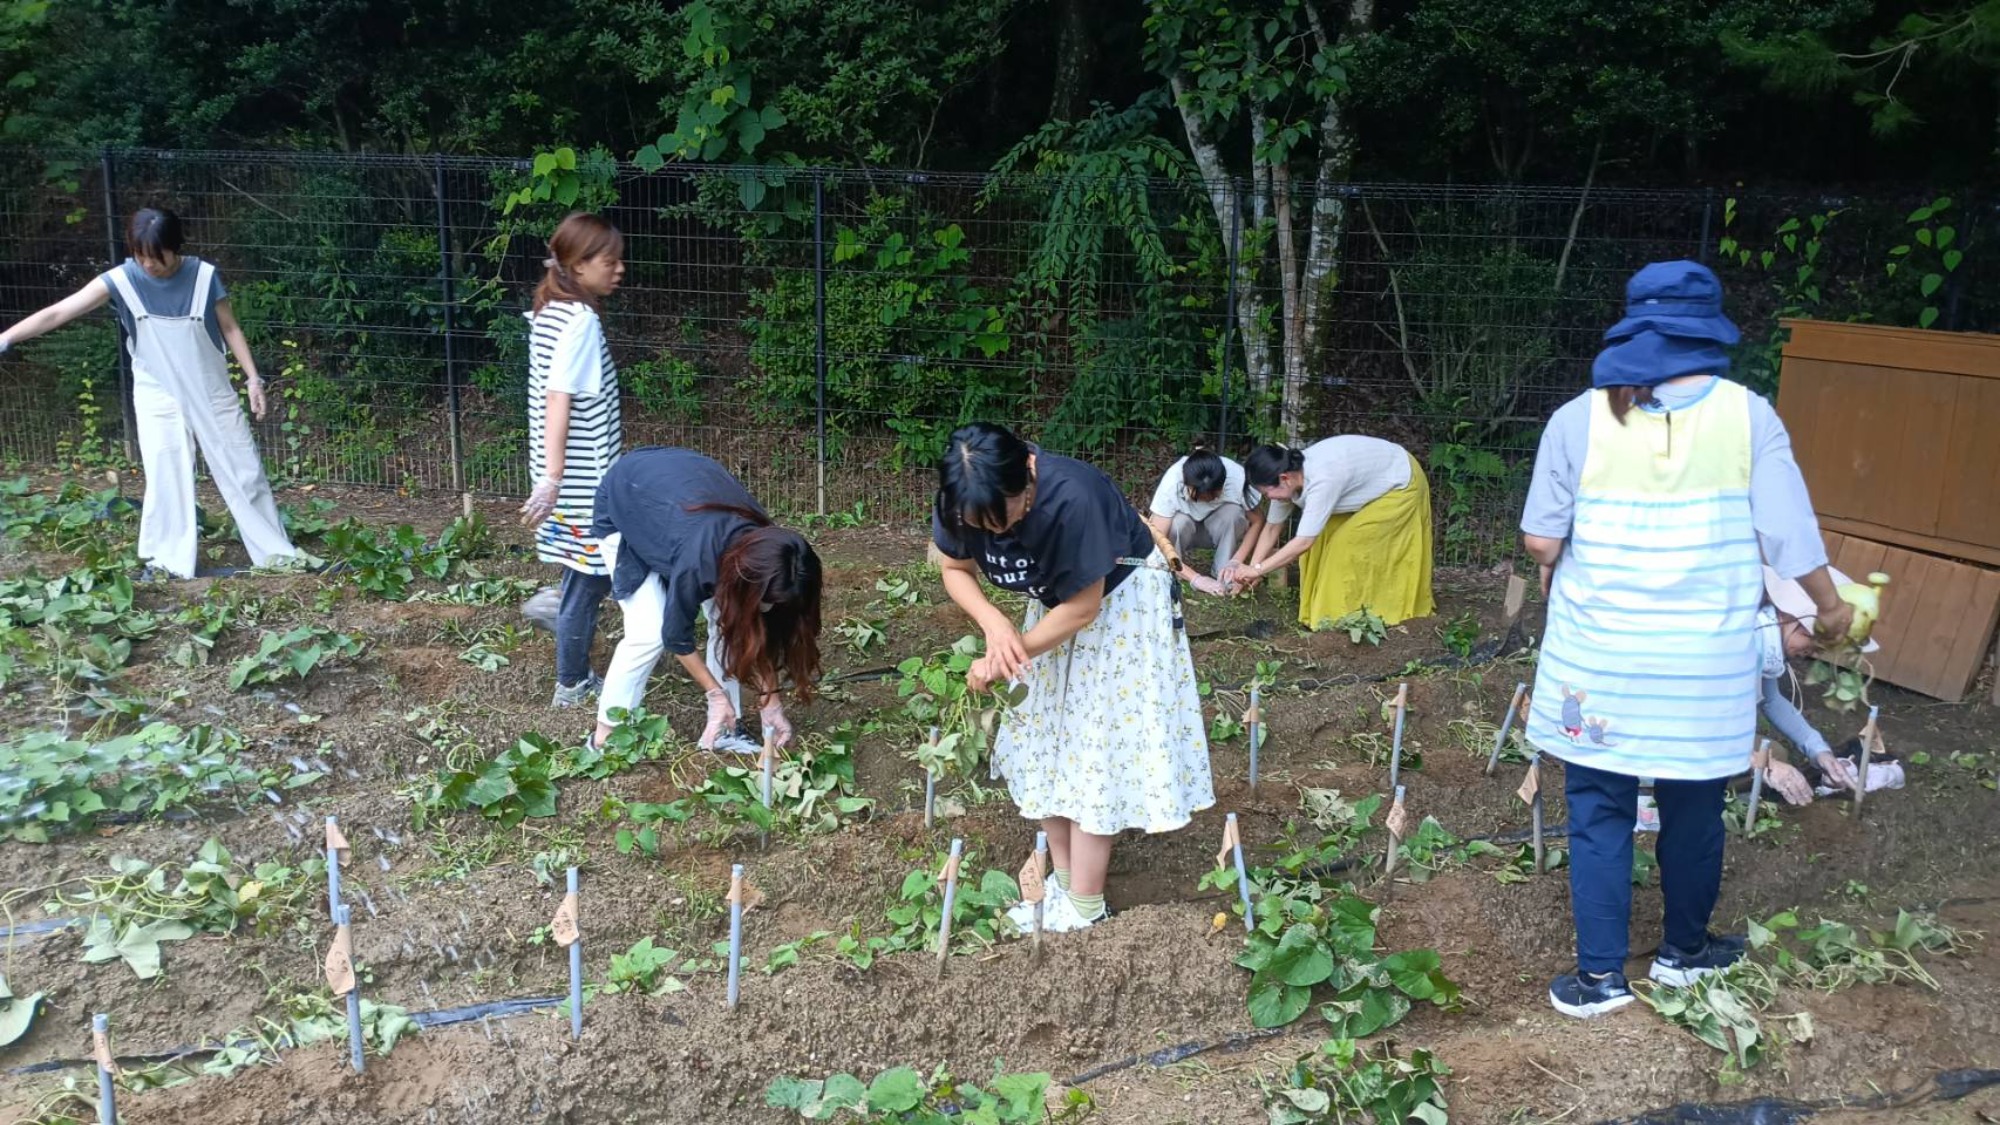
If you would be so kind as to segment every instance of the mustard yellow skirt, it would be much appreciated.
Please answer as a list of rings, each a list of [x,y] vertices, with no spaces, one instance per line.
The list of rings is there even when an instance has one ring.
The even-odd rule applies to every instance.
[[[1409,485],[1381,496],[1355,512],[1333,516],[1300,561],[1302,579],[1300,622],[1315,630],[1329,627],[1335,620],[1367,606],[1388,625],[1433,614],[1435,607],[1432,589],[1433,565],[1433,531],[1429,484],[1421,465],[1412,457]]]

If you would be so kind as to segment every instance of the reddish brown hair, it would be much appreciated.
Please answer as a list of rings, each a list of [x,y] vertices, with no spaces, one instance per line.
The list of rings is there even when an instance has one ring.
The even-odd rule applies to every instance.
[[[1621,425],[1625,422],[1626,416],[1633,407],[1658,404],[1652,387],[1622,385],[1606,388],[1610,406],[1614,416]]]
[[[608,254],[619,257],[623,255],[623,236],[611,223],[596,214],[577,212],[569,215],[558,225],[549,240],[549,256],[545,263],[545,274],[534,292],[533,311],[538,313],[549,303],[561,301],[578,301],[596,309],[598,299],[576,282],[575,271],[582,263]]]
[[[723,668],[729,677],[763,691],[778,691],[782,675],[790,677],[796,699],[809,703],[820,671],[818,639],[821,628],[822,563],[804,538],[795,531],[773,526],[762,513],[730,505],[697,505],[689,510],[728,511],[760,525],[737,535],[722,552],[714,598],[720,623]]]

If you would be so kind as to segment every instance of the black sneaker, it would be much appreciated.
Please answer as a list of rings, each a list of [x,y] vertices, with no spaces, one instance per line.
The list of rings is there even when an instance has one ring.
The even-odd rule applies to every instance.
[[[1722,970],[1735,963],[1744,956],[1746,944],[1743,938],[1733,935],[1709,935],[1703,947],[1693,952],[1678,949],[1662,942],[1648,974],[1654,982],[1673,987],[1686,987],[1710,973]]]
[[[1552,982],[1549,995],[1552,1006],[1560,1013],[1577,1018],[1588,1018],[1607,1013],[1632,1003],[1635,998],[1623,974],[1615,971],[1603,974],[1576,973],[1560,976]]]

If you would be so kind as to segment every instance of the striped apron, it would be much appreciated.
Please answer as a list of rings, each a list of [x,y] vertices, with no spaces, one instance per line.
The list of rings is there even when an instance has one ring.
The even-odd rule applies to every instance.
[[[1587,457],[1577,484],[1572,532],[1554,575],[1527,736],[1535,747],[1570,762],[1623,775],[1681,780],[1722,778],[1746,769],[1755,739],[1760,658],[1754,623],[1762,592],[1761,559],[1750,503],[1751,433],[1747,389],[1718,378],[1703,399],[1677,412],[1633,409],[1622,425],[1612,414],[1606,392],[1593,390]]]

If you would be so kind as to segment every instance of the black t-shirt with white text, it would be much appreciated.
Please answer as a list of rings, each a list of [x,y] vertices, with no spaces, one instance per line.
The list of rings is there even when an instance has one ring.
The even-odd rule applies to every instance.
[[[1050,609],[1072,598],[1102,578],[1107,597],[1133,570],[1118,563],[1119,558],[1147,558],[1155,548],[1152,536],[1133,507],[1107,475],[1084,462],[1037,450],[1035,495],[1031,508],[1018,524],[998,536],[968,526],[955,536],[934,511],[933,536],[937,548],[950,558],[975,561],[986,579],[996,586],[1032,597]]]

